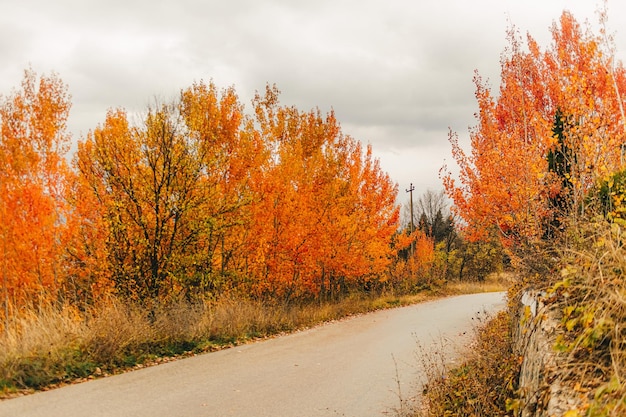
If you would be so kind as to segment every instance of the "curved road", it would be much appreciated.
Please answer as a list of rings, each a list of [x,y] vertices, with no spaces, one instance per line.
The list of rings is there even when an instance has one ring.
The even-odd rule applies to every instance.
[[[404,398],[414,395],[421,374],[416,356],[418,342],[423,347],[445,344],[451,351],[465,343],[472,327],[472,318],[479,313],[495,311],[504,307],[504,293],[485,293],[452,297],[401,308],[381,311],[336,322],[277,338],[172,362],[123,374],[0,402],[0,417],[131,416],[135,417],[242,416],[300,417],[317,416],[382,416],[399,407],[398,384]]]

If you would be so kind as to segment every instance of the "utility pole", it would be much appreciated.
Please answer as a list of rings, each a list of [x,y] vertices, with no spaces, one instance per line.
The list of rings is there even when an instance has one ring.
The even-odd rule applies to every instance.
[[[409,189],[406,189],[406,192],[410,193],[410,233],[412,234],[414,230],[414,221],[413,204],[413,200],[412,195],[415,188],[414,187],[412,183],[410,183],[410,185]],[[414,252],[414,241],[412,241],[411,244],[410,251],[410,255],[412,256]]]

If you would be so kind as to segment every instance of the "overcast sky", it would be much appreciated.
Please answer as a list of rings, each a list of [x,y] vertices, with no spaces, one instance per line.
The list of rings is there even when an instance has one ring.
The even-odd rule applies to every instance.
[[[267,82],[281,89],[281,103],[307,110],[317,107],[325,113],[333,108],[344,132],[371,146],[383,169],[398,183],[402,199],[411,181],[419,192],[442,189],[438,173],[445,160],[452,164],[447,134],[449,127],[466,139],[469,126],[475,125],[474,69],[498,86],[500,55],[505,46],[505,31],[511,22],[523,33],[530,32],[543,48],[550,43],[549,28],[565,9],[570,10],[581,24],[587,21],[597,29],[596,9],[600,3],[593,0],[308,0],[221,0],[107,0],[0,0],[0,94],[8,94],[20,84],[25,68],[32,67],[38,74],[56,72],[69,87],[73,102],[69,127],[77,141],[103,120],[108,108],[122,107],[130,112],[143,111],[156,98],[168,100],[176,98],[179,91],[200,80],[213,81],[220,88],[233,86],[250,114],[250,100],[256,91],[263,91]],[[626,4],[609,1],[609,28],[615,32],[618,55],[623,61],[626,53]]]

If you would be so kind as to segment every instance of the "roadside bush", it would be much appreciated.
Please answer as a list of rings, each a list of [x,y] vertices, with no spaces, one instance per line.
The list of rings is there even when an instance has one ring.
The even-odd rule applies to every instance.
[[[610,176],[606,179],[600,182],[590,194],[587,203],[593,211],[601,213],[607,220],[618,223],[624,227],[626,224],[626,171],[620,171]]]
[[[626,252],[623,229],[617,222],[610,223],[601,218],[596,220],[580,227],[577,234],[571,237],[560,258],[560,279],[548,289],[549,300],[555,304],[562,314],[560,329],[555,348],[563,354],[565,363],[557,381],[578,394],[580,405],[570,411],[569,416],[626,416],[626,338],[626,329],[623,325],[626,321],[626,281],[623,276],[626,271]]]
[[[428,380],[424,387],[423,393],[425,402],[425,409],[421,412],[423,416],[442,417],[465,416],[463,417],[501,416],[510,415],[507,409],[507,400],[515,397],[515,393],[519,371],[519,361],[513,350],[511,330],[511,318],[506,310],[480,323],[477,328],[475,341],[467,350],[465,358],[460,365],[450,368],[445,365],[446,360],[426,360],[425,365]]]

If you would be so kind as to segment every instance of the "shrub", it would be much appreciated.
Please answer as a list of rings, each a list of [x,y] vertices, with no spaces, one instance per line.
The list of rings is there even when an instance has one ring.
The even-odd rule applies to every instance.
[[[507,400],[514,398],[519,370],[519,361],[513,350],[511,330],[511,319],[508,311],[499,313],[488,321],[481,323],[477,329],[474,344],[469,348],[465,360],[458,366],[447,368],[444,364],[445,360],[435,361],[431,360],[425,363],[428,381],[423,392],[426,405],[425,416],[466,416],[471,417],[508,415]]]

